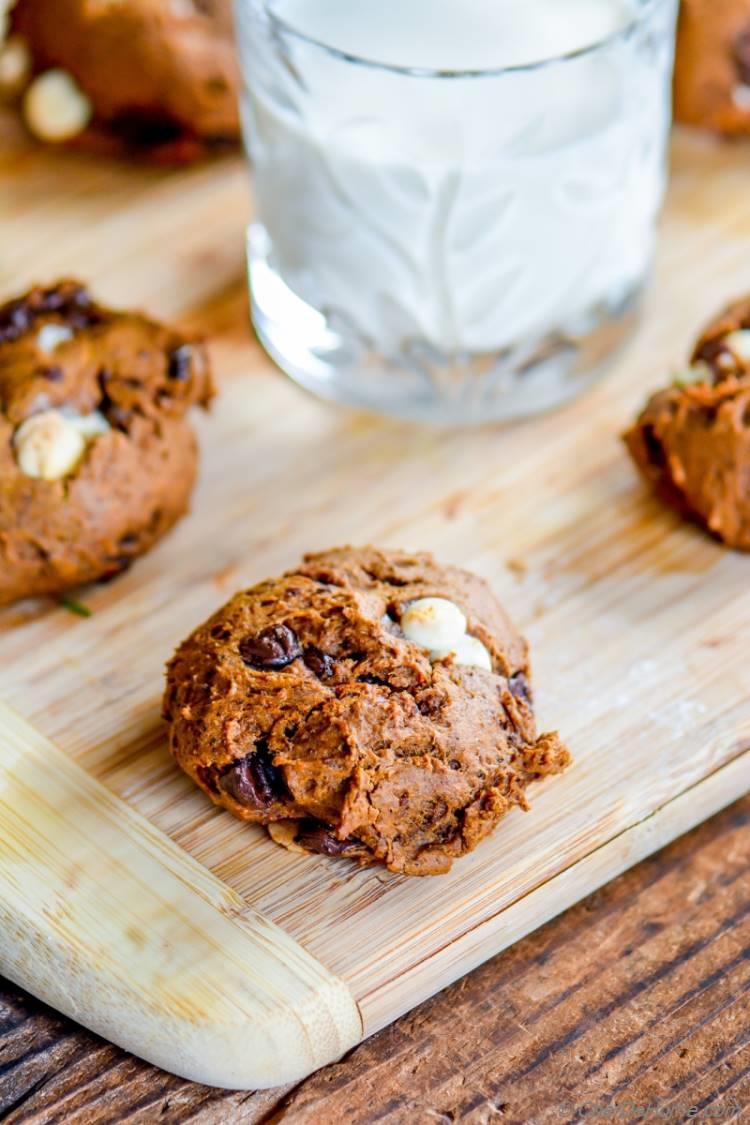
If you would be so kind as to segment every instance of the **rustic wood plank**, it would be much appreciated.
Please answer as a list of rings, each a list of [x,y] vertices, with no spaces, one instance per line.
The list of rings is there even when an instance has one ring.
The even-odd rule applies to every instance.
[[[640,1121],[632,1105],[658,1105],[663,1119],[686,1120],[692,1106],[700,1107],[696,1120],[742,1121],[750,1113],[750,800],[746,798],[644,862],[353,1051],[348,1058],[310,1078],[295,1090],[236,1095],[187,1084],[122,1054],[6,986],[0,993],[0,1113],[9,1125],[106,1125],[116,1122],[276,1123],[304,1125],[343,1121],[354,1124],[416,1125],[455,1121],[515,1125],[579,1120],[586,1106],[617,1109],[618,1116],[602,1120]]]
[[[157,1069],[79,1029],[6,983],[0,994],[0,1113],[3,1121],[66,1122],[112,1122],[120,1120],[136,1123],[158,1120],[168,1125],[193,1119],[197,1112],[203,1122],[221,1121],[231,1108],[233,1122],[256,1122],[279,1101],[280,1091],[232,1094],[192,1084]]]
[[[286,1124],[325,1120],[378,1121],[378,1115],[367,1116],[368,1103],[382,1107],[387,1121],[549,1122],[578,1120],[585,1106],[621,1106],[623,1121],[640,1120],[640,1114],[626,1112],[626,1103],[670,1105],[684,1121],[692,1104],[727,1108],[734,1100],[750,1115],[750,800],[746,800],[620,879],[355,1052],[350,1060],[309,1080],[278,1115]]]

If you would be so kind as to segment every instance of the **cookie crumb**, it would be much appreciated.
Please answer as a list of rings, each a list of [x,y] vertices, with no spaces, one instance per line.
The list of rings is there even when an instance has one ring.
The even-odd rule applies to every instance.
[[[516,558],[511,558],[506,560],[506,566],[509,571],[515,575],[518,579],[522,579],[526,577],[528,573],[528,565],[522,559]]]

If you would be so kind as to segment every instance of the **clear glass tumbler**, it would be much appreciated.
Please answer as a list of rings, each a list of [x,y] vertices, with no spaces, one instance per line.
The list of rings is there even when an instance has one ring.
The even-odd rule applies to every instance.
[[[296,382],[326,397],[408,418],[460,425],[516,417],[557,406],[580,392],[594,380],[632,328],[652,257],[657,222],[666,181],[676,0],[632,0],[632,19],[596,43],[552,59],[492,70],[430,70],[373,61],[318,40],[286,22],[280,0],[237,0],[237,26],[242,65],[244,128],[253,170],[257,219],[247,234],[254,327],[269,354]]]

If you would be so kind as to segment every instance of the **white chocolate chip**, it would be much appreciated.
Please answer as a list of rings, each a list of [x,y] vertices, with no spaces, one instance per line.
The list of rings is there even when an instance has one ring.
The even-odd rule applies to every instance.
[[[11,96],[20,92],[30,78],[32,66],[32,57],[26,40],[17,35],[12,35],[0,48],[0,95]]]
[[[742,111],[750,111],[750,86],[743,83],[739,83],[734,87],[732,96],[735,106]]]
[[[108,432],[111,428],[106,418],[97,410],[84,415],[78,415],[64,410],[65,417],[88,442]]]
[[[109,425],[104,417],[97,411],[82,416],[69,411],[51,409],[31,416],[22,423],[15,432],[13,443],[18,465],[22,472],[29,477],[51,481],[59,480],[73,472],[79,463],[88,443],[109,430]]]
[[[750,330],[745,329],[735,331],[726,336],[724,340],[724,344],[733,354],[737,358],[743,362],[750,362]]]
[[[465,634],[467,622],[463,613],[452,601],[438,597],[427,597],[416,600],[407,607],[401,618],[401,629],[406,638],[421,647],[431,651],[451,649]]]
[[[42,74],[32,82],[24,97],[23,110],[27,126],[34,135],[45,141],[58,142],[69,140],[83,131],[89,123],[92,113],[91,104],[70,74],[63,70],[53,69]]]
[[[675,373],[673,380],[676,385],[683,388],[688,386],[712,381],[712,372],[710,367],[702,360],[693,364],[688,368]]]
[[[50,354],[55,351],[57,347],[73,338],[73,331],[68,327],[64,325],[53,323],[48,323],[43,325],[37,334],[37,347],[43,352]]]
[[[482,642],[477,638],[468,634],[464,634],[455,645],[446,650],[440,651],[433,651],[432,656],[433,660],[444,659],[452,655],[455,664],[482,668],[488,671],[492,671],[492,662],[490,654]]]
[[[84,452],[86,444],[85,439],[75,426],[59,411],[49,410],[31,416],[18,427],[13,440],[18,465],[22,472],[29,477],[53,481],[63,478],[75,468]]]

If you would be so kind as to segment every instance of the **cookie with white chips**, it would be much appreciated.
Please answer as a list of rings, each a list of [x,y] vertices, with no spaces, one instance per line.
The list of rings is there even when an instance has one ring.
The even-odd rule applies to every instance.
[[[95,302],[84,285],[74,281],[62,281],[50,286],[39,286],[0,307],[0,605],[28,596],[59,593],[87,582],[113,577],[163,536],[187,508],[197,469],[197,441],[186,414],[193,405],[207,405],[213,392],[207,357],[203,345],[138,313],[117,313]]]
[[[430,554],[347,547],[307,556],[298,569],[239,593],[183,643],[169,664],[164,705],[173,756],[213,801],[240,818],[266,824],[272,837],[289,848],[383,863],[393,872],[422,875],[445,873],[456,858],[473,849],[512,807],[527,808],[525,790],[531,781],[563,770],[571,759],[556,734],[536,735],[526,645],[484,581],[466,571],[438,564]]]
[[[105,3],[75,0],[1,0],[10,10],[5,14],[10,38],[0,53],[0,93],[19,95],[25,122],[34,136],[48,143],[68,142],[115,152],[137,152],[163,161],[186,161],[200,156],[211,146],[237,141],[239,135],[238,78],[232,31],[231,0],[131,0]]]

